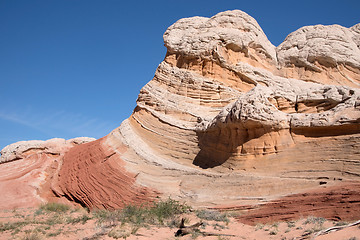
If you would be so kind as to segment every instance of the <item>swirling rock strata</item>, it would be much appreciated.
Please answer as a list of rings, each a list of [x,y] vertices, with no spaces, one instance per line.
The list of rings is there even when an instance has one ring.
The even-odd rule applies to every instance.
[[[6,147],[1,151],[0,166],[0,192],[3,194],[0,200],[0,209],[10,209],[22,207],[36,206],[49,200],[53,197],[51,190],[51,185],[60,163],[63,156],[68,150],[74,146],[94,140],[93,138],[77,138],[68,140],[56,138],[45,141],[23,141],[12,144]]]
[[[105,148],[101,143],[105,139],[100,139],[95,141],[77,146],[70,149],[64,156],[57,180],[52,189],[57,196],[63,196],[90,209],[99,209],[103,208],[110,209],[118,209],[130,204],[139,205],[150,201],[154,197],[156,193],[151,191],[144,187],[137,186],[135,182],[135,175],[127,172],[124,168],[124,163],[117,152]]]

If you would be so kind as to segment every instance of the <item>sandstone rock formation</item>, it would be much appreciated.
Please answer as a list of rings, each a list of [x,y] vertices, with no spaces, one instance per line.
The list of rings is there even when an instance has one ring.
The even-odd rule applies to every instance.
[[[53,182],[52,191],[59,197],[65,196],[69,200],[76,202],[91,209],[96,208],[117,209],[129,204],[140,204],[148,202],[156,196],[156,192],[140,186],[135,183],[135,174],[128,173],[124,168],[124,161],[120,158],[118,153],[105,148],[102,143],[103,138],[95,141],[72,148],[67,152],[62,160],[62,166],[57,176],[59,177]],[[118,151],[124,151],[124,147],[116,149]]]
[[[266,223],[292,220],[293,219],[299,219],[305,216],[313,216],[320,217],[336,221],[351,221],[359,218],[358,213],[360,209],[360,186],[359,182],[344,182],[346,183],[338,184],[325,188],[319,188],[308,191],[304,193],[290,195],[263,205],[258,206],[254,208],[250,207],[250,211],[244,216],[238,217],[240,221],[247,224]],[[240,209],[246,209],[242,205]],[[233,206],[230,210],[234,210]]]
[[[79,202],[88,207],[116,208],[130,202],[141,203],[157,196],[184,200],[195,206],[216,206],[220,204],[236,205],[262,203],[293,193],[298,193],[324,184],[331,185],[346,180],[358,181],[360,176],[360,41],[360,23],[348,29],[339,25],[325,26],[320,25],[304,27],[290,34],[280,46],[276,47],[269,41],[256,20],[240,10],[219,13],[211,18],[197,17],[182,19],[170,26],[163,36],[167,51],[164,61],[159,65],[152,80],[141,89],[133,114],[107,136],[100,140],[74,147],[63,156],[60,172],[55,174],[52,190],[57,195]],[[17,160],[16,153],[11,157],[3,157],[3,161]]]
[[[11,144],[1,150],[0,165],[0,193],[2,193],[0,200],[0,209],[9,209],[21,207],[35,206],[46,201],[51,195],[50,186],[53,178],[60,169],[63,156],[71,147],[96,140],[92,138],[81,137],[68,140],[57,138],[44,141],[37,140],[31,141],[23,141]]]

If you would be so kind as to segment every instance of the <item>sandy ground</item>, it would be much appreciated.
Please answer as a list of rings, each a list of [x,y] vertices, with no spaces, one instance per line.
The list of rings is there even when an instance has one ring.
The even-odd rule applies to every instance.
[[[126,239],[130,240],[157,239],[177,239],[181,240],[200,239],[228,240],[233,239],[281,239],[283,240],[288,239],[345,240],[351,240],[360,239],[360,224],[350,227],[345,227],[341,230],[314,237],[319,231],[335,226],[346,226],[350,222],[331,221],[316,217],[310,217],[294,221],[280,222],[276,222],[264,224],[248,225],[240,222],[234,217],[227,217],[228,221],[223,220],[217,221],[212,220],[200,219],[194,213],[189,213],[185,215],[177,216],[177,219],[183,218],[187,219],[186,226],[202,221],[204,225],[197,229],[201,232],[196,232],[183,236],[175,237],[175,232],[179,229],[176,223],[170,227],[151,225],[138,227],[127,223],[113,222],[108,221],[102,222],[91,213],[86,212],[84,209],[72,209],[64,213],[45,212],[41,211],[37,208],[20,208],[22,209],[4,210],[0,210],[0,239],[81,239],[85,240],[94,239]]]

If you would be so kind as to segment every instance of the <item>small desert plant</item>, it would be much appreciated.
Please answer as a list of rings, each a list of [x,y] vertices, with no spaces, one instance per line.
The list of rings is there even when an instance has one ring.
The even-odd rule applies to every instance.
[[[295,222],[293,221],[289,221],[288,223],[287,221],[288,228],[296,227],[295,226]]]
[[[95,210],[93,213],[94,218],[97,219],[97,223],[100,225],[104,224],[112,226],[116,224],[115,223],[121,220],[121,211],[119,210],[110,211],[112,210],[99,209],[101,210]]]
[[[277,230],[273,230],[268,233],[271,235],[277,235],[278,231]]]
[[[264,224],[258,223],[255,227],[255,231],[260,230],[264,228]]]
[[[55,232],[51,232],[47,234],[47,237],[54,237],[60,235],[63,231],[63,229],[59,228],[61,229],[56,230]]]
[[[178,201],[169,198],[166,201],[162,201],[154,202],[152,206],[148,209],[150,217],[151,216],[156,217],[159,222],[159,223],[163,224],[164,219],[168,219],[173,216],[176,215],[182,214],[189,211],[190,207],[185,204],[183,204]]]
[[[70,206],[64,204],[51,202],[52,203],[47,203],[40,206],[40,210],[47,212],[51,212],[62,213],[67,212],[70,208]]]
[[[17,221],[19,222],[14,222],[0,223],[0,232],[9,231],[17,231],[15,230],[20,229],[24,226],[28,224],[28,222],[26,221]]]
[[[272,235],[276,235],[278,233],[278,229],[279,223],[276,222],[270,225],[266,225],[268,227],[264,228],[265,226],[265,225],[261,225],[258,227],[262,227],[257,229],[263,229],[265,231],[269,231],[269,234]]]
[[[197,211],[196,212],[196,216],[201,219],[211,221],[216,221],[229,222],[229,221],[228,217],[226,213],[222,213],[218,211],[212,210],[199,210]]]
[[[357,238],[356,237],[352,237],[347,240],[357,240]]]
[[[348,224],[349,223],[344,221],[340,221],[335,223],[334,222],[335,226],[343,226]]]
[[[121,216],[120,220],[123,222],[127,222],[132,223],[137,225],[141,225],[145,223],[148,213],[149,210],[145,207],[139,206],[128,205],[121,211],[120,216]]]
[[[32,231],[27,233],[26,234],[22,239],[23,240],[39,240],[43,239],[41,235],[41,234],[36,231]]]
[[[172,220],[177,215],[179,215],[189,211],[190,208],[186,205],[171,199],[167,199],[169,200],[163,201],[155,202],[148,206],[139,206],[129,205],[125,206],[122,210],[116,210],[112,211],[106,210],[98,210],[93,212],[94,216],[99,224],[106,222],[111,225],[115,224],[117,222],[127,223],[131,223],[136,225],[153,224],[158,223],[156,224],[164,225],[166,220]]]
[[[218,236],[218,239],[216,240],[229,240],[229,238],[221,237],[223,236]]]
[[[274,228],[278,228],[279,224],[280,223],[276,222],[272,224],[271,227]]]
[[[38,224],[43,224],[52,226],[58,224],[62,224],[66,222],[66,219],[64,215],[58,214],[56,214],[46,219],[42,222],[34,222]]]
[[[82,214],[84,215],[74,218],[69,218],[65,221],[68,223],[74,224],[75,223],[80,223],[85,224],[88,220],[92,219],[89,215],[85,214]]]
[[[322,225],[316,224],[315,226],[310,229],[304,230],[306,231],[304,232],[309,234],[321,231],[323,229]]]
[[[215,223],[214,225],[213,223],[213,228],[217,230],[224,229],[225,229],[225,226],[221,225],[217,223]]]
[[[310,216],[305,220],[304,224],[317,224],[322,225],[326,220],[325,218],[319,217]]]
[[[124,238],[125,239],[131,235],[131,234],[135,234],[139,228],[135,226],[131,226],[128,224],[122,224],[113,228],[108,234],[108,236],[116,239],[120,238]]]

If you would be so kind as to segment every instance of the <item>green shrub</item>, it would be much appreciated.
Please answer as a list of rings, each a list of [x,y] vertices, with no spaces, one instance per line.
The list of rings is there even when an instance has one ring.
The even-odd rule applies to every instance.
[[[155,224],[165,225],[165,219],[170,221],[174,219],[174,216],[187,212],[190,208],[186,205],[171,199],[167,199],[169,200],[154,202],[148,206],[139,206],[129,205],[125,206],[122,210],[97,210],[93,212],[93,214],[99,224],[106,223],[109,225],[113,225],[117,222],[127,223],[131,223],[136,225]]]
[[[162,224],[163,224],[165,219],[168,219],[176,215],[182,214],[190,210],[190,207],[185,204],[181,204],[179,201],[173,200],[169,198],[165,201],[154,202],[152,206],[148,209],[149,215],[149,216],[153,218],[155,217],[158,222]]]

